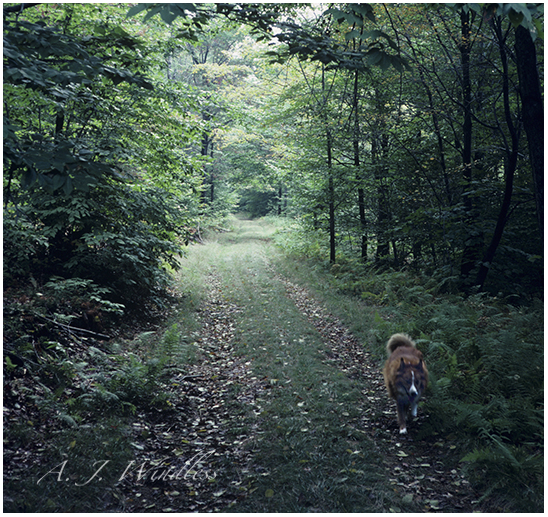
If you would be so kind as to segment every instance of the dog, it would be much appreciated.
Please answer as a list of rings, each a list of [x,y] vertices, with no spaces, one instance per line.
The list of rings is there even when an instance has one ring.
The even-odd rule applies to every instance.
[[[394,334],[388,341],[386,346],[388,357],[383,370],[383,374],[387,390],[390,397],[396,400],[398,422],[401,434],[407,434],[406,419],[409,408],[413,417],[417,417],[417,404],[428,383],[428,371],[421,352],[417,349],[413,340],[407,334]]]

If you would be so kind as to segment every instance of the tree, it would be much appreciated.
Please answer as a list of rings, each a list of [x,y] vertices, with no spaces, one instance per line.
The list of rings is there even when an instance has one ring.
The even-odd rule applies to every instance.
[[[4,180],[5,207],[4,212],[5,273],[10,280],[33,278],[40,285],[54,277],[91,279],[99,286],[108,286],[112,300],[143,310],[147,299],[157,301],[169,278],[165,266],[177,267],[176,256],[182,252],[181,240],[187,239],[190,213],[180,210],[180,204],[192,204],[192,176],[197,163],[172,144],[192,141],[197,133],[186,113],[193,101],[145,78],[157,49],[157,42],[151,44],[130,34],[131,26],[117,6],[38,6],[22,10],[7,10],[4,21],[4,114],[8,129],[4,134],[5,175]],[[141,61],[134,60],[136,52],[140,54]],[[188,179],[185,185],[180,184],[183,177]]]
[[[519,76],[520,92],[523,107],[524,127],[527,134],[535,191],[535,197],[537,216],[540,233],[543,236],[544,220],[543,204],[544,182],[544,127],[543,104],[536,58],[537,54],[533,40],[524,27],[520,25],[516,29],[516,39],[515,44],[516,62]]]
[[[504,114],[506,127],[510,137],[510,144],[506,139],[504,133],[499,126],[499,130],[502,134],[504,142],[506,155],[504,166],[505,188],[500,210],[495,229],[490,243],[482,259],[475,281],[475,285],[482,289],[486,280],[489,269],[501,240],[503,234],[511,204],[513,189],[514,175],[517,167],[519,148],[519,129],[513,119],[510,102],[509,69],[508,63],[509,59],[506,50],[506,39],[508,31],[503,35],[502,22],[499,16],[491,21],[499,49],[502,67],[502,79]],[[519,120],[521,114],[518,110],[516,117]]]

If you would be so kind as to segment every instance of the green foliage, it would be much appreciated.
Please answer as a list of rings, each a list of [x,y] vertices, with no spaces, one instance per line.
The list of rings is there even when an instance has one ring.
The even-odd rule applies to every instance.
[[[280,167],[288,181],[292,211],[304,220],[306,228],[322,229],[326,241],[333,223],[337,234],[335,243],[342,255],[388,263],[394,268],[411,267],[422,273],[456,277],[467,254],[473,255],[469,282],[474,282],[482,259],[488,263],[489,275],[480,287],[492,294],[516,294],[524,299],[537,295],[542,284],[542,268],[537,260],[542,246],[534,211],[532,175],[524,138],[516,140],[519,157],[513,177],[513,193],[507,215],[500,216],[509,152],[509,130],[520,125],[521,102],[519,97],[517,69],[511,55],[504,75],[494,24],[501,24],[510,54],[514,44],[514,27],[520,23],[536,32],[542,21],[543,6],[514,4],[455,4],[448,7],[437,5],[408,5],[395,9],[366,5],[330,9],[307,35],[298,23],[290,27],[299,38],[289,41],[287,53],[304,58],[286,70],[287,86],[275,107],[278,111],[273,119],[280,129],[277,148],[283,148],[288,159]],[[461,12],[469,14],[475,35],[470,50],[470,90],[475,100],[470,107],[474,135],[471,179],[464,179],[463,144],[468,135],[463,128],[462,69],[453,65],[460,55]],[[383,55],[392,48],[391,41],[410,68],[392,68]],[[484,258],[502,220],[505,228],[494,258]],[[368,51],[367,44],[377,38],[385,43],[385,48]],[[333,180],[333,200],[328,187],[327,154],[331,156],[330,174]],[[485,67],[499,70],[491,80],[486,82]],[[330,152],[326,150],[326,131],[329,130]],[[512,84],[503,98],[502,86]],[[537,40],[539,55],[543,45]],[[466,279],[456,278],[463,286]]]
[[[110,288],[102,297],[133,311],[146,312],[149,302],[160,304],[170,280],[166,269],[176,270],[183,243],[188,241],[191,218],[197,215],[197,181],[190,177],[201,164],[181,149],[199,138],[199,125],[190,120],[189,110],[196,101],[192,94],[145,81],[142,73],[156,74],[155,58],[163,45],[133,36],[137,31],[127,24],[119,7],[56,5],[42,13],[41,8],[28,6],[15,17],[5,16],[4,113],[7,130],[4,134],[5,176],[4,240],[5,250],[4,275],[14,286],[34,279],[40,287],[53,276],[91,280],[96,286]]]
[[[10,105],[4,112],[7,130],[4,134],[4,154],[11,181],[15,174],[20,175],[23,186],[29,187],[37,182],[50,192],[62,188],[67,195],[75,188],[85,190],[103,176],[114,173],[102,159],[97,159],[105,151],[99,149],[87,138],[80,134],[80,139],[70,138],[66,131],[71,113],[68,109],[79,106],[81,110],[73,124],[89,122],[89,109],[98,104],[99,97],[90,90],[91,85],[99,83],[105,78],[110,79],[115,86],[126,81],[152,90],[152,85],[129,71],[105,65],[103,59],[89,51],[93,40],[83,40],[61,32],[57,27],[47,26],[44,22],[10,21],[4,18],[4,84],[4,95]],[[134,45],[126,33],[126,45]],[[48,119],[53,122],[53,128],[44,124]]]
[[[464,469],[482,492],[482,500],[497,492],[504,495],[500,498],[504,505],[509,500],[520,500],[519,511],[526,512],[538,512],[543,510],[543,499],[539,491],[543,483],[544,463],[542,454],[529,454],[521,448],[504,445],[498,438],[492,437],[493,445],[482,449],[477,449],[463,457]]]
[[[420,424],[419,435],[424,437],[436,434],[450,436],[458,442],[464,472],[486,496],[495,497],[501,506],[514,511],[537,511],[541,508],[544,422],[543,405],[544,396],[543,303],[536,299],[530,305],[514,306],[506,300],[482,293],[467,297],[455,292],[450,278],[417,275],[412,269],[400,270],[381,269],[341,256],[335,265],[328,264],[320,253],[311,256],[309,248],[314,239],[299,231],[293,233],[287,228],[276,236],[276,242],[296,258],[315,257],[308,260],[308,268],[318,269],[317,288],[322,292],[338,291],[352,298],[350,312],[359,314],[366,341],[379,344],[373,351],[379,355],[379,365],[384,359],[384,343],[392,333],[404,331],[412,335],[425,355],[430,375],[430,382],[424,404],[428,418]],[[364,314],[371,312],[369,324]]]
[[[264,216],[273,211],[277,197],[275,193],[271,191],[263,192],[252,190],[246,190],[241,195],[239,203],[239,209],[244,212],[248,212],[252,218]]]
[[[298,257],[303,256],[308,258],[321,260],[326,257],[326,252],[328,248],[323,229],[318,228],[313,218],[303,218],[297,220],[289,218],[283,221],[282,225],[276,232],[274,236],[275,242],[287,253],[293,256]]]
[[[182,248],[176,239],[185,237],[187,217],[179,211],[177,198],[160,189],[137,189],[117,184],[108,184],[85,192],[75,192],[69,199],[61,194],[52,196],[41,189],[33,189],[28,197],[21,197],[29,201],[17,211],[5,211],[4,224],[4,239],[7,251],[4,264],[5,271],[12,277],[28,278],[29,274],[38,279],[56,276],[67,278],[86,278],[100,286],[108,286],[113,302],[122,303],[134,311],[148,299],[160,302],[161,289],[167,287],[170,278],[163,264],[175,269],[179,266],[175,256],[182,254]],[[23,245],[30,242],[37,244],[24,250]],[[25,240],[19,241],[22,232]]]
[[[512,125],[522,134],[523,106],[514,50],[516,27],[525,27],[542,55],[542,4],[339,5],[300,25],[286,16],[276,32],[276,48],[257,45],[237,24],[246,22],[261,40],[295,6],[248,4],[159,4],[125,7],[112,4],[23,4],[4,7],[4,236],[5,324],[10,348],[4,364],[9,375],[18,375],[21,360],[38,380],[34,403],[75,429],[98,408],[125,417],[152,401],[162,406],[161,377],[168,360],[184,339],[176,328],[142,346],[158,346],[156,353],[113,354],[96,349],[77,362],[50,330],[78,324],[89,310],[88,329],[101,313],[116,318],[123,309],[149,315],[152,303],[160,307],[185,243],[200,232],[198,222],[221,220],[237,206],[256,216],[273,208],[298,217],[275,237],[293,255],[311,259],[318,274],[330,273],[331,286],[374,308],[369,336],[376,342],[403,328],[418,338],[432,372],[426,431],[456,433],[469,454],[464,457],[469,474],[485,481],[486,490],[537,503],[531,493],[537,491],[542,423],[541,312],[534,299],[542,292],[542,237],[536,225],[528,145],[524,138],[512,142]],[[500,220],[505,227],[484,288],[490,296],[457,292],[464,284],[458,273],[467,252],[477,269]],[[508,213],[499,218],[511,146],[517,158]],[[336,264],[327,264],[329,232],[335,225]],[[470,48],[462,44],[463,19],[470,21]],[[463,60],[466,53],[470,73],[465,82]],[[22,428],[21,439],[31,441],[33,433]],[[473,133],[471,159],[465,150]],[[134,19],[143,12],[147,27]],[[468,107],[462,101],[469,93],[472,101]],[[265,66],[270,57],[279,65]]]
[[[52,308],[61,308],[65,303],[74,306],[82,305],[89,301],[97,306],[102,311],[121,315],[124,309],[124,305],[111,302],[106,299],[112,292],[110,288],[96,286],[92,280],[77,278],[63,279],[59,277],[52,277],[51,280],[44,285],[44,292],[47,293],[43,298],[47,299]]]
[[[27,275],[31,271],[35,264],[36,257],[47,249],[48,243],[47,237],[37,231],[33,224],[23,216],[12,209],[8,209],[4,208],[3,215],[3,269],[4,279],[14,278]]]
[[[11,447],[23,447],[39,439],[44,445],[44,460],[39,465],[27,466],[28,475],[7,480],[6,489],[11,494],[25,494],[25,497],[11,498],[6,507],[19,511],[38,511],[50,506],[52,510],[72,508],[78,510],[94,510],[104,494],[97,494],[93,487],[80,488],[74,483],[60,483],[57,477],[58,471],[43,477],[48,471],[68,458],[67,470],[82,483],[94,473],[88,470],[97,461],[110,460],[110,475],[120,475],[133,457],[133,448],[127,427],[136,413],[171,410],[170,394],[167,380],[174,363],[184,369],[186,353],[182,353],[182,335],[177,325],[173,325],[163,332],[143,334],[132,341],[119,344],[80,347],[71,340],[50,341],[41,345],[29,343],[31,336],[23,336],[15,342],[12,353],[23,362],[22,366],[12,364],[7,378],[10,398],[16,393],[25,408],[25,417],[19,415],[21,408],[11,406],[10,420],[4,427],[5,444]],[[108,478],[105,486],[112,486],[117,480]]]
[[[364,30],[368,22],[375,22],[374,10],[370,4],[349,4],[339,8],[331,8],[324,12],[325,19],[324,24],[308,27],[290,22],[280,23],[281,33],[277,34],[277,38],[286,45],[281,50],[269,52],[275,62],[280,63],[294,55],[304,60],[318,61],[329,68],[355,70],[366,70],[371,66],[378,66],[385,70],[392,66],[401,72],[406,62],[399,55],[391,53],[399,48],[388,34],[379,29],[371,30]],[[341,42],[341,32],[344,42],[352,40],[359,41],[358,45],[351,48]],[[329,31],[323,29],[331,24],[335,37],[331,36]],[[331,16],[338,26],[330,21]],[[388,52],[389,47],[392,52]]]

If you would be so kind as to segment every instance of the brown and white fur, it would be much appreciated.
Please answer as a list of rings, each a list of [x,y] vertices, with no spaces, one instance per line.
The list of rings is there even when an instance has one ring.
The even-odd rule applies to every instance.
[[[386,346],[389,357],[384,366],[383,373],[386,386],[390,397],[396,400],[398,420],[401,435],[407,433],[406,420],[406,413],[410,407],[413,418],[417,416],[417,404],[426,387],[428,380],[428,372],[421,352],[417,349],[413,340],[407,334],[395,334],[389,340]]]

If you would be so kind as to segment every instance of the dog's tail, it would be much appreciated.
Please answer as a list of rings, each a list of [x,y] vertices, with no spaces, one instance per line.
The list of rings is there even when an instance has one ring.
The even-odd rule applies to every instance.
[[[406,334],[397,333],[393,335],[389,340],[386,346],[387,351],[389,355],[393,353],[398,347],[403,346],[408,346],[415,347],[414,341]]]

